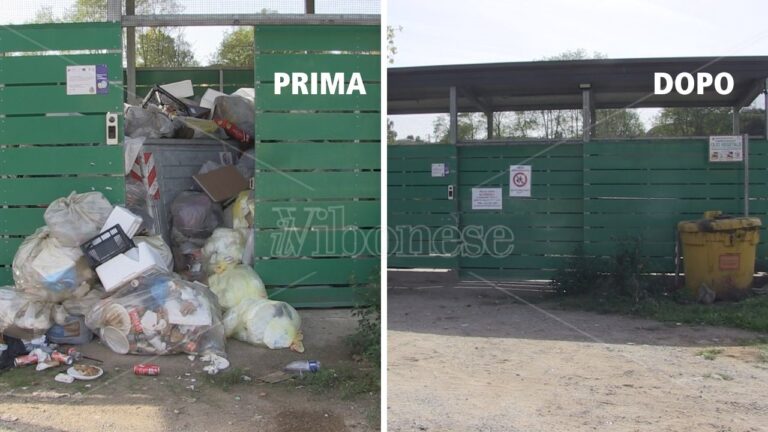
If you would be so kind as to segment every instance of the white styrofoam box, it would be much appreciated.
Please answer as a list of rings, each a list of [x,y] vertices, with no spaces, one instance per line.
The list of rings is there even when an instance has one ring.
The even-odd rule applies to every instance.
[[[161,257],[146,243],[142,242],[135,248],[133,248],[122,254],[116,256],[100,266],[96,267],[96,272],[105,290],[109,292],[152,270],[169,271],[166,267]]]
[[[213,109],[216,97],[221,96],[225,96],[226,94],[213,89],[208,88],[203,95],[201,100],[200,105],[203,108]]]
[[[115,206],[101,230],[103,232],[116,225],[120,225],[124,233],[131,239],[139,229],[143,221],[142,217],[136,215],[125,208],[120,206]]]
[[[178,98],[186,98],[194,96],[193,84],[191,80],[185,80],[177,82],[170,83],[159,86],[174,96]]]

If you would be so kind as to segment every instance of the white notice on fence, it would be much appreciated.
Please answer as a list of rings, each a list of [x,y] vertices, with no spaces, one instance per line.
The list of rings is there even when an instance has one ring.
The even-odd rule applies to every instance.
[[[446,167],[444,163],[435,163],[431,164],[431,176],[434,177],[442,177],[446,176]]]
[[[67,95],[92,95],[97,93],[96,82],[97,84],[96,73],[96,65],[80,65],[76,66],[66,66],[66,87]]]
[[[742,137],[737,135],[735,136],[709,136],[709,162],[739,162],[743,161],[743,152]]]
[[[472,188],[472,210],[502,210],[502,188]]]
[[[531,165],[512,165],[510,168],[510,182],[509,197],[531,197]]]

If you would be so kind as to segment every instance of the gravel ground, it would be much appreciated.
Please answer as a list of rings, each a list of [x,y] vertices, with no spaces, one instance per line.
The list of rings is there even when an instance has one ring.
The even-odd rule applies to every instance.
[[[388,374],[388,426],[390,431],[681,431],[768,431],[768,365],[756,347],[744,346],[748,341],[764,335],[734,329],[668,324],[628,317],[561,310],[540,301],[528,306],[498,290],[481,288],[479,284],[463,282],[452,284],[425,284],[389,289]],[[699,353],[714,346],[724,350],[712,360],[705,360]]]

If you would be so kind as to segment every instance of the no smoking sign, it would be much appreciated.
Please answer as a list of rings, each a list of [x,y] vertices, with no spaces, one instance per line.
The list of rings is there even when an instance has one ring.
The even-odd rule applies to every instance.
[[[510,168],[510,180],[509,197],[531,197],[531,165],[512,165]]]

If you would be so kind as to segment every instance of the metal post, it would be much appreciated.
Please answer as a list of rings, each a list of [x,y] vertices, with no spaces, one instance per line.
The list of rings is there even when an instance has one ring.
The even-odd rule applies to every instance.
[[[224,72],[223,68],[220,68],[219,71],[219,91],[223,93],[224,91],[224,83],[225,85],[224,78]]]
[[[765,126],[764,135],[765,139],[768,140],[768,79],[765,80],[764,89],[764,108],[765,112],[764,113],[765,117],[764,126]]]
[[[743,138],[743,148],[744,170],[744,216],[747,217],[749,216],[749,174],[749,135],[744,133]]]
[[[117,22],[121,21],[122,11],[122,0],[108,0],[107,5],[107,21],[112,22]]]
[[[305,13],[308,14],[315,14],[315,0],[305,0]]]
[[[732,109],[732,131],[733,135],[737,135],[740,134],[740,111],[738,108],[734,107]]]
[[[451,86],[449,92],[449,143],[456,145],[458,141],[458,125],[457,102],[457,89],[455,86]]]
[[[135,104],[140,99],[136,94],[136,40],[135,27],[128,27],[125,29],[126,33],[126,61],[127,65],[126,70],[126,78],[127,100],[128,104]],[[135,0],[126,0],[126,16],[131,16],[135,15]]]
[[[487,112],[485,113],[487,125],[487,140],[491,140],[493,137],[494,121],[493,116],[493,112]]]
[[[592,134],[592,128],[593,124],[592,115],[591,88],[586,88],[582,87],[582,94],[583,104],[582,108],[583,126],[583,142],[589,142]]]

